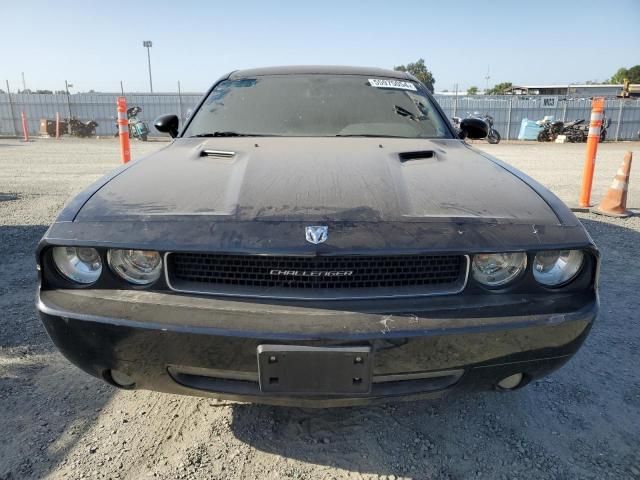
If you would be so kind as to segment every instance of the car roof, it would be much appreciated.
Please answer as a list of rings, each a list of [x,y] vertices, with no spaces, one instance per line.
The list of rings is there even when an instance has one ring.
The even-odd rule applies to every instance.
[[[413,76],[405,72],[384,69],[380,68],[370,67],[338,66],[324,65],[298,65],[294,66],[277,66],[238,70],[229,74],[228,79],[235,79],[268,75],[316,74],[337,75],[357,75],[416,80]]]

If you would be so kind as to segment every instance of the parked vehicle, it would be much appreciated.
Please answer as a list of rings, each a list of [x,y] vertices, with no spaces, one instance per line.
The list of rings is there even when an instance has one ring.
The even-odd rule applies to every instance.
[[[476,118],[481,120],[485,122],[487,126],[488,132],[486,138],[489,144],[497,144],[501,141],[501,136],[497,130],[493,128],[494,122],[494,118],[490,115],[488,113],[483,115],[479,112],[476,111],[471,114],[469,112],[467,118]]]
[[[551,121],[546,119],[538,122],[541,128],[537,136],[537,140],[540,142],[552,142],[556,140],[557,136],[561,134],[564,127],[564,123],[560,121]]]
[[[607,130],[610,125],[611,121],[609,117],[604,116],[603,121],[601,128],[600,137],[600,142],[604,142],[606,140],[607,134]]]
[[[461,125],[462,118],[457,116],[453,116],[455,117],[451,117],[451,122],[454,129],[458,134],[459,136],[461,133],[461,129],[460,125]]]
[[[577,143],[586,141],[588,131],[584,131],[584,119],[579,119],[574,121],[565,123],[561,121],[552,121],[546,120],[541,122],[540,125],[542,128],[538,135],[538,141],[543,142],[554,142],[559,135],[565,135],[570,143]]]
[[[80,137],[91,137],[95,136],[98,123],[92,120],[84,122],[74,117],[66,120],[68,132],[70,135]]]
[[[500,143],[501,137],[498,131],[493,128],[494,121],[493,117],[487,114],[483,116],[478,112],[471,113],[467,112],[467,118],[477,118],[483,121],[487,124],[488,132],[489,132],[486,138],[489,143],[495,144]],[[456,117],[452,117],[452,124],[455,130],[459,133],[461,132],[460,125],[463,118],[455,116]]]
[[[572,143],[581,143],[587,141],[589,130],[589,125],[584,118],[565,123],[561,121],[552,122],[547,120],[540,123],[542,129],[538,135],[538,141],[543,142],[554,142],[559,135],[565,135],[568,141]],[[610,125],[610,118],[604,117],[600,132],[600,142],[606,141],[607,130]]]
[[[175,114],[157,118],[154,127],[175,139],[164,148],[122,167],[82,192],[65,207],[39,243],[37,307],[47,331],[62,353],[81,369],[123,389],[139,388],[274,404],[323,407],[370,404],[387,400],[431,398],[452,390],[520,388],[564,365],[578,350],[591,329],[598,310],[598,250],[580,222],[562,202],[541,185],[513,167],[467,145],[459,138],[486,138],[490,125],[482,118],[462,118],[459,137],[425,86],[408,73],[378,69],[316,66],[267,68],[235,71],[216,81],[182,129]]]
[[[142,108],[138,106],[134,106],[127,109],[127,116],[129,124],[129,131],[131,137],[140,139],[142,141],[147,141],[148,137],[149,129],[148,125],[137,117],[138,114],[142,112]]]
[[[129,133],[130,138],[137,138],[143,141],[148,141],[149,128],[146,122],[140,120],[137,116],[141,111],[142,113],[142,108],[138,106],[134,106],[127,109],[127,117],[128,121]],[[116,123],[116,132],[114,136],[117,137],[119,136],[117,121]]]

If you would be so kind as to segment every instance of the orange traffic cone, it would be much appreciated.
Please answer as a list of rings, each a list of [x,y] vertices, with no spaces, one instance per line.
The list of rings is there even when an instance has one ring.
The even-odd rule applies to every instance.
[[[592,212],[604,215],[616,217],[628,217],[634,214],[626,208],[627,194],[629,183],[630,171],[632,160],[632,152],[627,152],[621,166],[617,172],[612,184],[598,207]]]

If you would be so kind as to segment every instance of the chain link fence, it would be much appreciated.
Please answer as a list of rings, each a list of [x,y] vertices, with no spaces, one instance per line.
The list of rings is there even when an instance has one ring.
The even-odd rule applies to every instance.
[[[116,98],[120,95],[113,93],[55,94],[5,94],[0,94],[0,135],[17,136],[22,135],[21,112],[25,113],[30,134],[35,135],[39,132],[40,119],[44,118],[54,120],[57,111],[62,119],[75,117],[83,121],[93,120],[97,122],[96,134],[100,136],[114,135],[116,131]],[[569,121],[579,119],[589,119],[591,110],[591,100],[587,98],[535,97],[522,98],[518,96],[435,96],[448,117],[458,116],[464,117],[473,112],[494,116],[494,126],[500,133],[503,139],[516,139],[523,119],[538,121],[546,116],[553,116],[556,120]],[[153,120],[163,113],[176,113],[184,122],[188,111],[196,105],[203,94],[126,94],[128,106],[141,106],[142,110],[138,117],[149,124],[152,136],[162,135],[152,127]],[[607,138],[611,140],[637,140],[640,127],[640,99],[606,99],[606,115],[611,121]]]

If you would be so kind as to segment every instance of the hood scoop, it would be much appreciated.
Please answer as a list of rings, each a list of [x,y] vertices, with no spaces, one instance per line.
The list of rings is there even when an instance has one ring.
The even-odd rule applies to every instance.
[[[399,153],[399,157],[401,162],[403,163],[407,161],[413,160],[428,159],[435,157],[435,152],[431,150],[426,150],[424,151],[419,151],[405,152]]]
[[[457,139],[439,140],[391,138],[385,139],[383,149],[367,138],[314,138],[310,149],[310,139],[302,137],[260,137],[258,148],[254,137],[225,138],[180,138],[114,177],[90,196],[75,217],[75,222],[177,222],[195,222],[204,239],[211,232],[226,231],[224,243],[231,248],[265,248],[278,245],[293,245],[296,252],[305,243],[303,227],[302,236],[290,241],[264,235],[264,225],[248,227],[237,234],[220,224],[226,222],[299,222],[304,225],[325,225],[329,222],[341,223],[346,233],[338,237],[361,238],[355,224],[382,222],[424,222],[449,223],[454,219],[480,219],[499,224],[520,223],[557,226],[559,220],[544,199],[523,181],[489,159],[475,152]],[[423,231],[415,234],[395,226],[398,237],[416,244],[418,236],[439,232],[440,227],[425,226]],[[373,237],[361,241],[386,244],[384,230],[373,230]],[[179,227],[171,236],[171,241],[192,242],[183,238]],[[500,237],[497,230],[486,233],[482,240]],[[219,246],[211,243],[211,250]]]
[[[236,153],[237,152],[232,151],[216,150],[209,149],[205,149],[201,151],[200,156],[203,157],[229,158],[231,158],[235,157]]]

